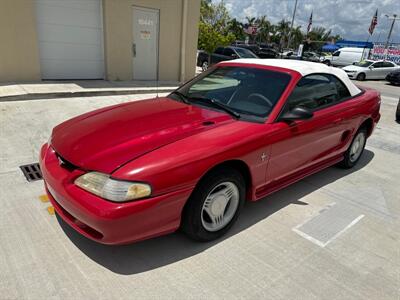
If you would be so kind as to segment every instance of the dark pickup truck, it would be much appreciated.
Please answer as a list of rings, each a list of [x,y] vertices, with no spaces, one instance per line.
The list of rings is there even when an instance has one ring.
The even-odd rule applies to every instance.
[[[211,66],[219,62],[224,61],[231,60],[239,58],[258,58],[254,53],[247,49],[242,48],[238,47],[229,46],[227,47],[218,47],[211,55]],[[197,62],[197,66],[201,67],[203,71],[207,70],[209,67],[209,56],[206,52],[202,51],[198,53]]]

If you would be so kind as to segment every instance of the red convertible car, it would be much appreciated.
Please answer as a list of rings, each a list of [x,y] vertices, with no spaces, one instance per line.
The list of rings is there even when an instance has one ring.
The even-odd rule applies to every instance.
[[[47,192],[58,215],[78,232],[91,239],[106,244],[124,244],[176,231],[179,227],[189,236],[197,240],[208,241],[222,236],[236,221],[245,200],[255,201],[311,174],[336,164],[346,168],[352,168],[360,159],[366,142],[380,118],[380,95],[373,89],[363,90],[356,87],[342,70],[317,63],[291,60],[240,59],[221,63],[186,83],[166,97],[120,104],[93,111],[71,119],[55,127],[49,141],[41,148],[40,163]]]

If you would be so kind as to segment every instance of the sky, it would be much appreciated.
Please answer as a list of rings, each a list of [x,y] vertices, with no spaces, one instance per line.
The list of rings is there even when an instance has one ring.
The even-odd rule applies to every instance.
[[[386,42],[390,26],[392,21],[385,17],[385,14],[391,15],[396,14],[400,17],[400,0],[298,0],[295,22],[294,26],[301,26],[302,31],[306,30],[311,12],[313,11],[313,26],[321,26],[332,30],[332,34],[339,34],[346,39],[355,40],[366,41],[369,35],[368,30],[372,18],[378,7],[378,23],[370,41]],[[283,18],[291,22],[295,0],[223,0],[231,16],[243,22],[246,16],[255,17],[265,15],[270,22],[276,23]],[[390,41],[400,43],[400,20],[396,20]],[[212,0],[217,3],[222,0]]]

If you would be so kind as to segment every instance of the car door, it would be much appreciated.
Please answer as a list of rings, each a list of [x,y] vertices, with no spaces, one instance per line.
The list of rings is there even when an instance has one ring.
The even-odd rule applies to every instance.
[[[232,48],[226,47],[224,50],[223,55],[224,53],[225,59],[226,60],[231,60],[237,58],[238,58],[238,56]]]
[[[383,62],[382,73],[379,79],[385,79],[388,74],[396,69],[395,65],[391,62],[387,61],[385,62]]]
[[[211,57],[211,64],[215,64],[222,61],[226,60],[223,51],[224,53],[224,47],[218,47],[214,52]]]
[[[300,106],[313,111],[314,115],[311,119],[286,122],[277,120],[274,124],[276,132],[271,136],[270,141],[272,145],[266,180],[267,184],[277,184],[290,178],[295,177],[309,168],[312,168],[331,159],[335,159],[343,150],[346,140],[346,134],[349,135],[346,117],[347,114],[345,105],[336,105],[351,97],[346,87],[339,79],[332,75],[326,74],[312,74],[301,79],[289,97],[281,114],[291,110],[295,107]]]
[[[367,75],[367,79],[377,79],[381,78],[384,71],[383,68],[384,67],[383,62],[376,62],[369,67],[370,70]]]

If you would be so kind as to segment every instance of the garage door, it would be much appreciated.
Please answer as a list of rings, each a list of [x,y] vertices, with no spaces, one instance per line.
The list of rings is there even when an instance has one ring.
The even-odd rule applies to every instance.
[[[36,0],[36,6],[37,26],[41,71],[42,79],[100,79],[104,78],[103,31],[102,24],[102,11],[101,0]]]

